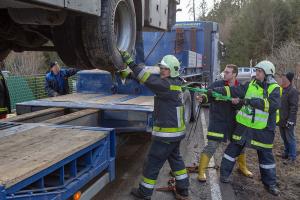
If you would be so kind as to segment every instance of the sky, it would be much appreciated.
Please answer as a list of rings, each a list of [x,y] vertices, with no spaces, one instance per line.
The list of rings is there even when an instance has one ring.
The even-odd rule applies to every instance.
[[[191,0],[181,0],[180,3],[181,4],[177,6],[177,9],[182,9],[182,11],[177,12],[177,21],[193,21],[193,17],[192,15],[188,13],[189,8],[187,7],[189,3],[189,1],[193,1]],[[212,9],[213,5],[213,0],[206,0],[206,1],[208,5],[208,10]],[[196,17],[197,15],[197,8],[201,1],[202,0],[195,0],[196,10]]]

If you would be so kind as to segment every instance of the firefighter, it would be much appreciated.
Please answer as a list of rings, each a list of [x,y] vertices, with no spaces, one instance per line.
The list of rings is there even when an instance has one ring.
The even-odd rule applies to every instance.
[[[205,103],[210,102],[209,117],[209,122],[208,131],[207,135],[208,143],[204,148],[200,156],[198,170],[198,181],[202,182],[206,182],[206,177],[205,172],[211,158],[214,154],[222,142],[226,142],[231,135],[235,126],[235,117],[237,109],[237,105],[232,104],[232,102],[224,101],[212,98],[206,95],[202,95],[199,99],[200,103]],[[238,67],[232,64],[228,64],[224,70],[224,79],[213,82],[208,88],[208,91],[216,87],[231,86],[238,86],[239,84],[236,78],[238,71]],[[253,177],[253,174],[247,169],[246,164],[246,158],[244,150],[243,150],[237,159],[239,169],[242,174],[247,177]]]
[[[10,99],[8,90],[5,79],[4,80],[4,76],[1,71],[0,69],[0,119],[3,119],[7,117],[7,113],[8,115],[10,112]]]
[[[133,188],[131,192],[132,195],[139,199],[150,199],[157,180],[158,175],[160,170],[166,161],[168,160],[172,171],[175,175],[176,181],[176,199],[188,199],[188,195],[189,179],[185,165],[180,153],[180,144],[185,135],[184,108],[182,102],[182,81],[179,77],[179,71],[180,64],[176,57],[169,55],[164,56],[160,63],[158,65],[160,68],[160,77],[147,71],[143,66],[136,65],[128,52],[124,52],[120,51],[125,65],[129,66],[136,78],[151,90],[155,94],[154,99],[154,123],[152,133],[152,139],[151,144],[143,170],[143,176],[138,188]],[[128,75],[125,69],[124,73]]]
[[[279,195],[279,191],[276,185],[276,176],[275,161],[272,153],[273,143],[275,133],[276,121],[279,121],[280,95],[280,87],[274,79],[275,71],[274,65],[268,61],[261,61],[255,66],[256,70],[256,78],[250,82],[238,87],[230,87],[230,93],[232,97],[237,97],[243,106],[238,112],[236,116],[237,125],[232,136],[232,142],[227,146],[222,159],[220,173],[220,181],[226,183],[230,182],[229,177],[235,164],[236,158],[240,153],[244,147],[248,147],[256,149],[258,155],[261,179],[268,192],[276,196]],[[221,89],[215,89],[219,92],[226,93],[225,87]]]
[[[79,70],[73,68],[65,69],[60,69],[60,68],[59,64],[55,61],[50,63],[50,72],[46,74],[45,89],[46,92],[49,97],[53,97],[57,96],[64,95],[68,94],[69,92],[68,78],[76,74]]]

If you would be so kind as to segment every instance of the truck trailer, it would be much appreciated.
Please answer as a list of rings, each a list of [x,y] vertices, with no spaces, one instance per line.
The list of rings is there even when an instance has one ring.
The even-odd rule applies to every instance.
[[[92,69],[97,68],[105,70],[112,71],[121,66],[122,64],[118,49],[125,50],[130,52],[134,52],[136,42],[140,41],[142,37],[142,32],[146,30],[157,31],[166,31],[172,27],[176,20],[176,6],[181,2],[178,0],[66,0],[0,0],[0,62],[8,55],[11,50],[18,52],[27,51],[57,51],[62,60],[67,66],[71,66],[82,69]]]

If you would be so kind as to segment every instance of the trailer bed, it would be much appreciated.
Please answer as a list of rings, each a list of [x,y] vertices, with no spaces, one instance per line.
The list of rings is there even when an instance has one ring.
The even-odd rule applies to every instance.
[[[49,112],[49,109],[59,109],[63,108],[65,113],[69,115],[70,113],[85,109],[91,109],[98,110],[99,114],[95,114],[92,118],[85,117],[85,119],[78,120],[67,124],[78,125],[75,123],[81,123],[82,126],[91,126],[113,128],[115,129],[117,133],[126,132],[152,132],[152,115],[154,108],[154,96],[149,96],[121,94],[113,94],[101,93],[95,94],[79,93],[70,94],[61,96],[42,99],[19,103],[17,105],[17,114],[21,116],[28,113],[40,111],[43,114]],[[51,115],[42,116],[35,119],[28,119],[27,116],[22,118],[22,119],[27,118],[23,122],[53,122],[53,120],[49,121],[44,121],[62,115],[60,111],[59,112],[55,111]],[[12,121],[16,122],[16,119],[8,119]],[[39,110],[47,110],[43,112]]]
[[[91,131],[87,131],[76,129],[58,129],[54,127],[35,127],[35,128],[16,134],[14,134],[0,139],[0,184],[6,187],[9,187],[41,171],[62,160],[78,151],[79,151],[95,143],[105,137],[104,132],[96,132],[91,134]]]
[[[60,199],[67,199],[86,184],[97,176],[104,185],[113,180],[115,176],[114,162],[115,158],[115,140],[114,131],[110,129],[91,127],[84,127],[61,125],[50,125],[35,123],[28,123],[24,124],[7,122],[0,122],[0,200],[11,199],[53,199],[57,197]]]
[[[91,94],[79,93],[70,94],[61,96],[29,101],[17,104],[17,110],[18,114],[23,114],[24,107],[33,106],[55,107],[76,108],[95,108],[105,110],[128,110],[135,111],[152,112],[154,107],[154,97],[152,96],[129,95],[123,94]]]

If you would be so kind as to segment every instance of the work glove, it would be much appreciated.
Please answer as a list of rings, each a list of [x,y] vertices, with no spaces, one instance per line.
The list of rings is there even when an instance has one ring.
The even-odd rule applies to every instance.
[[[207,97],[204,95],[200,95],[202,94],[196,96],[196,100],[199,101],[200,104],[208,102],[207,101]]]
[[[243,105],[247,106],[250,105],[250,99],[240,99],[240,104]]]
[[[119,74],[122,79],[129,78],[130,78],[130,76],[132,72],[130,69],[130,68],[127,67],[126,69],[119,71]]]
[[[134,61],[130,54],[128,53],[130,52],[119,50],[120,53],[124,63],[125,64],[128,66],[130,66],[133,62],[134,64]]]
[[[289,130],[291,128],[296,124],[294,122],[288,121],[287,120],[286,126]]]

